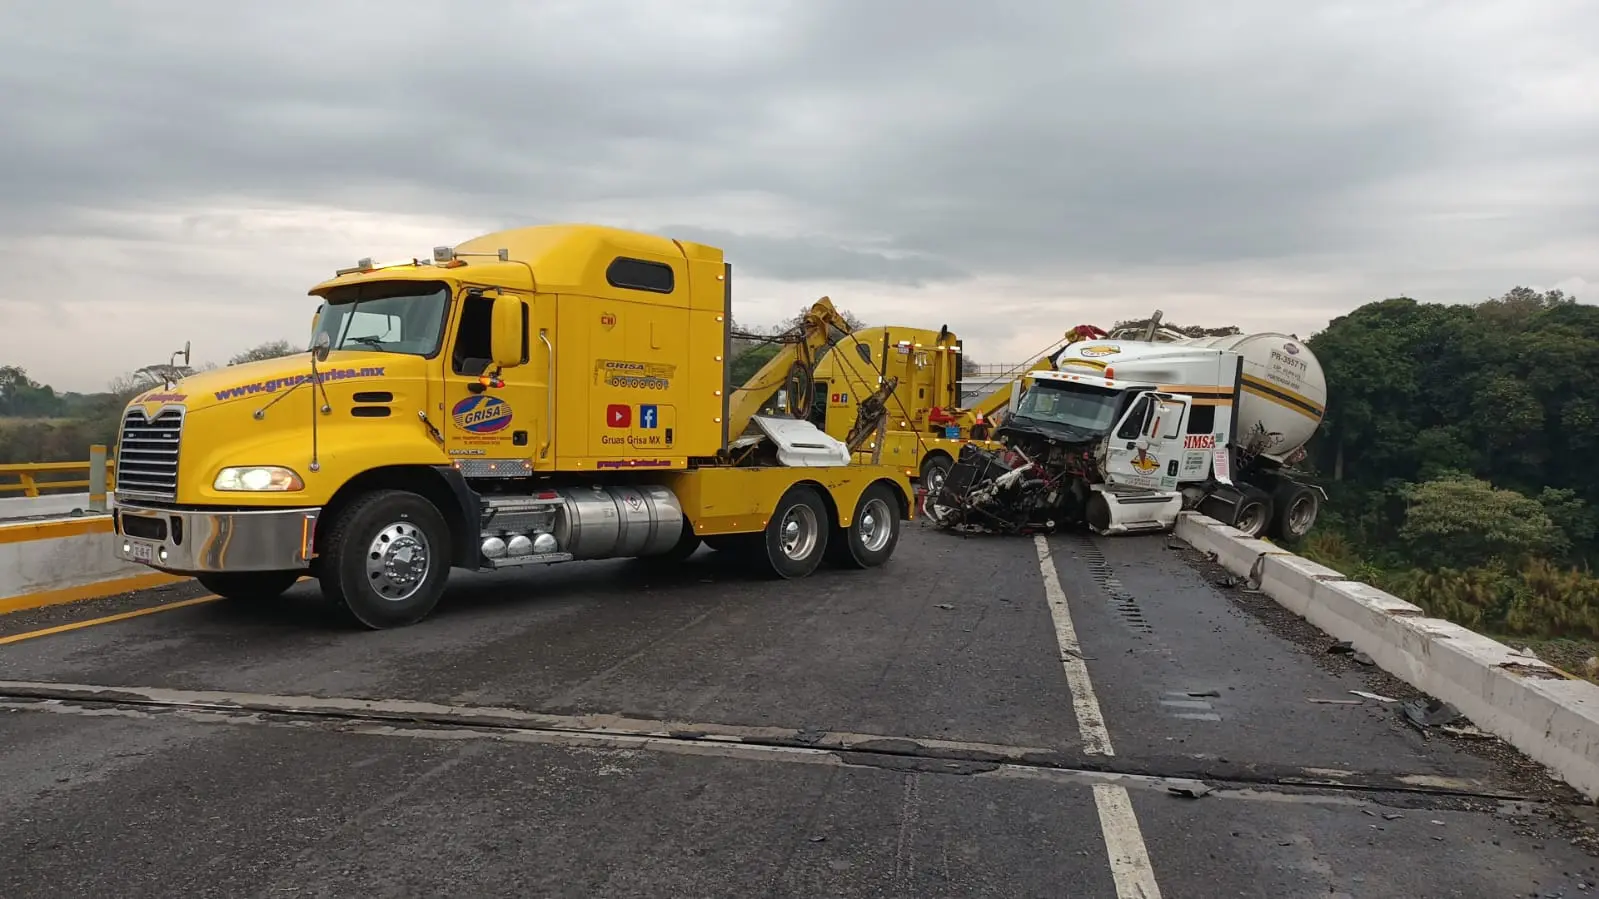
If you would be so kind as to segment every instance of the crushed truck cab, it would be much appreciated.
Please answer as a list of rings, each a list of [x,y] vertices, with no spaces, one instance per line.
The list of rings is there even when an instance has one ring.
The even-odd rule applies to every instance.
[[[765,416],[734,417],[730,408],[731,267],[714,247],[597,225],[550,225],[496,232],[421,258],[380,265],[366,259],[310,290],[319,299],[310,352],[202,373],[134,398],[126,408],[118,444],[116,526],[118,555],[163,571],[193,576],[226,597],[270,599],[307,574],[361,623],[373,628],[415,623],[437,604],[450,568],[488,570],[613,557],[683,558],[704,543],[749,560],[774,577],[805,577],[825,559],[850,567],[881,566],[894,552],[902,522],[913,516],[910,482],[899,466],[850,464],[848,447],[804,422]]]

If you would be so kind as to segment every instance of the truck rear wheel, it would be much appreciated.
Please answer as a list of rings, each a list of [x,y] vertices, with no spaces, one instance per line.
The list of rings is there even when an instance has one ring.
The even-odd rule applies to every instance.
[[[338,514],[321,550],[325,556],[319,581],[326,596],[337,601],[358,623],[373,630],[414,624],[429,615],[441,597],[451,564],[449,527],[440,513],[427,499],[407,491],[381,490],[355,499]]]
[[[1271,531],[1272,536],[1287,541],[1296,541],[1304,538],[1313,527],[1319,514],[1320,496],[1317,491],[1305,485],[1293,482],[1285,482],[1275,490],[1274,500],[1275,510]]]
[[[826,506],[814,488],[797,484],[788,490],[779,501],[768,522],[761,547],[764,572],[779,578],[798,578],[808,576],[819,566],[826,552],[831,528],[827,519]]]
[[[196,580],[207,590],[226,599],[242,602],[265,602],[279,597],[297,581],[303,572],[297,571],[265,571],[261,572],[209,572],[196,575]]]
[[[863,569],[882,565],[892,556],[901,533],[901,519],[896,496],[886,484],[878,483],[868,488],[859,499],[848,528],[835,528],[827,548],[827,557],[832,564]]]
[[[1233,515],[1232,526],[1252,538],[1263,537],[1273,521],[1273,504],[1271,495],[1256,487],[1245,485],[1241,487],[1242,496]]]

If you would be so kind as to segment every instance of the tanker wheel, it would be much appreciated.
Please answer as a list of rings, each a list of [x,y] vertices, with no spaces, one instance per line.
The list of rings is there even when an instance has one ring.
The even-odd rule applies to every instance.
[[[1273,521],[1273,504],[1271,496],[1258,488],[1245,485],[1242,489],[1243,495],[1233,515],[1232,526],[1249,537],[1256,538],[1263,537]]]
[[[1313,527],[1318,517],[1321,499],[1319,493],[1306,485],[1289,482],[1281,485],[1274,493],[1275,514],[1272,521],[1271,536],[1286,541],[1296,541],[1304,538]]]
[[[264,602],[278,598],[294,584],[304,572],[298,571],[263,571],[259,572],[211,572],[197,575],[196,580],[208,591],[229,600],[244,602]]]

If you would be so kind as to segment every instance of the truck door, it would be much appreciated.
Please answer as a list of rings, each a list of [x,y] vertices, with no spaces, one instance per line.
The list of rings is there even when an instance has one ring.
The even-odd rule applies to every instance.
[[[523,364],[500,372],[501,386],[482,383],[494,373],[490,344],[493,298],[468,294],[463,300],[445,364],[444,420],[443,428],[448,456],[486,477],[503,470],[506,475],[554,466],[554,458],[549,386],[553,361],[545,341],[554,346],[555,298],[547,295],[535,296],[521,295],[527,306],[523,344]]]
[[[1106,458],[1106,479],[1110,484],[1161,490],[1175,490],[1178,481],[1186,423],[1191,410],[1191,399],[1187,396],[1147,392],[1136,399],[1112,431]]]

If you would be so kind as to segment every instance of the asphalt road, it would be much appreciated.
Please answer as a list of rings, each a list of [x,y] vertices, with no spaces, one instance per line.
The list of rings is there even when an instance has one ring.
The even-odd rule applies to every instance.
[[[1351,689],[1409,699],[1403,686],[1326,649],[1328,641],[1257,596],[1216,585],[1216,575],[1165,538],[956,538],[911,525],[888,567],[779,583],[751,582],[709,550],[667,570],[636,562],[580,563],[524,573],[458,577],[437,614],[416,627],[370,634],[345,628],[306,582],[278,605],[254,608],[204,600],[192,585],[0,617],[0,896],[138,896],[1123,896],[1572,897],[1599,893],[1583,807],[1500,743],[1405,725],[1395,703],[1361,699]]]

